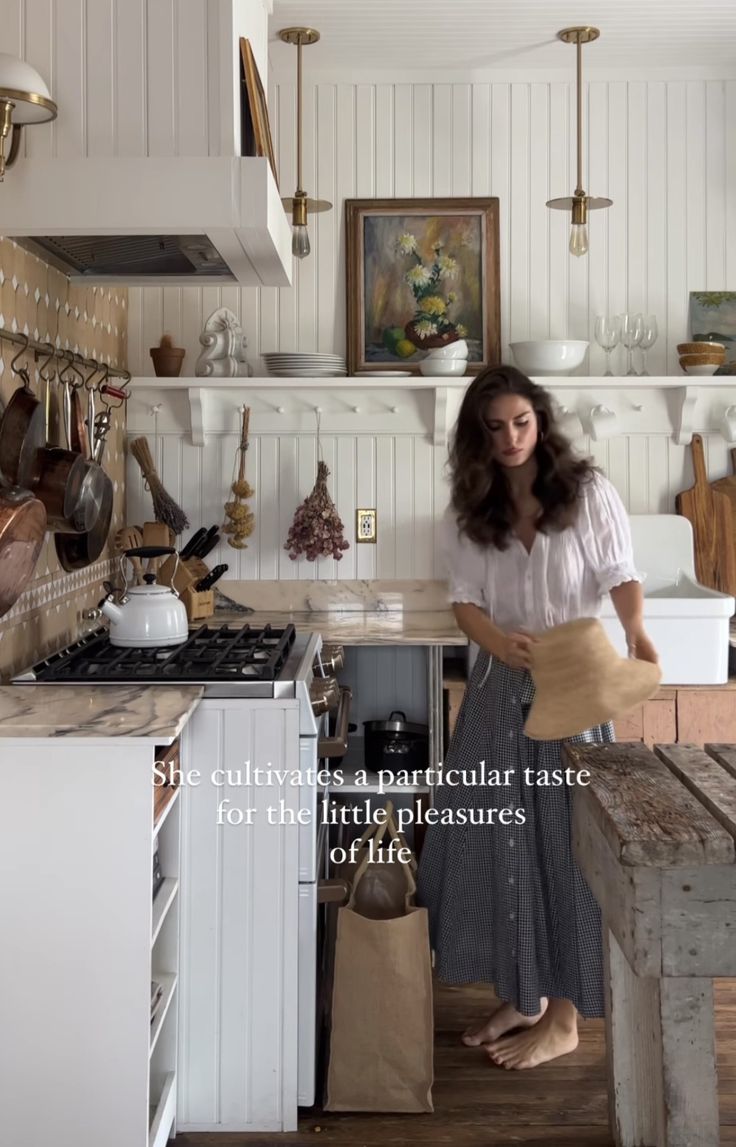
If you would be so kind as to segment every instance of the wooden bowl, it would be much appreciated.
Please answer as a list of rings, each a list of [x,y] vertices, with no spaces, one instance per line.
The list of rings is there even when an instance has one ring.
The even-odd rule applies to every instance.
[[[677,350],[680,355],[696,354],[714,352],[719,352],[724,359],[725,357],[725,345],[716,342],[700,341],[677,344]]]
[[[679,361],[681,366],[686,367],[696,365],[702,365],[713,364],[717,366],[721,365],[724,360],[724,356],[714,352],[705,352],[701,353],[690,353],[681,355]]]

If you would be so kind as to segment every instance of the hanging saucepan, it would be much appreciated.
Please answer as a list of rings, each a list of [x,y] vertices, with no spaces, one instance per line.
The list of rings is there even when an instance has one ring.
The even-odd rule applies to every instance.
[[[23,354],[28,344],[28,337],[24,336],[25,344],[12,360],[11,365],[12,371],[20,377],[22,384],[10,398],[0,422],[0,472],[7,482],[25,488],[29,487],[37,475],[37,451],[46,445],[45,409],[31,390],[30,379],[25,367],[16,367],[16,363]]]
[[[60,563],[65,570],[70,571],[83,568],[99,558],[107,541],[111,524],[113,508],[113,485],[111,480],[99,464],[105,439],[98,434],[96,445],[98,461],[87,459],[91,483],[99,483],[99,499],[97,513],[91,526],[85,532],[78,534],[55,534],[55,549]],[[75,402],[81,406],[76,390],[72,394],[72,409],[71,428],[72,444],[81,436],[86,446],[86,428],[82,417],[83,433],[78,424],[75,429],[76,413],[74,409]],[[98,472],[101,478],[91,477]]]
[[[85,492],[85,481],[88,464],[80,452],[56,446],[47,445],[37,453],[37,471],[32,482],[33,493],[44,503],[47,514],[47,528],[55,532],[76,533],[91,527],[98,509]],[[45,423],[47,444],[49,436],[51,376],[44,369],[48,364],[50,356],[39,370],[39,374],[45,384]],[[53,346],[49,349],[53,355]]]
[[[11,485],[0,479],[0,617],[7,613],[20,595],[33,574],[38,557],[44,541],[46,525],[46,512],[42,502],[25,489]]]

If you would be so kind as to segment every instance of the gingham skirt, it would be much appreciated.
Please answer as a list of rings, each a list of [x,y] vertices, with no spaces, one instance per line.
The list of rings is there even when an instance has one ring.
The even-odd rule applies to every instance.
[[[573,857],[571,841],[571,803],[574,790],[567,786],[541,786],[526,783],[524,772],[564,768],[560,741],[540,742],[525,738],[522,727],[535,690],[528,672],[503,665],[481,652],[474,666],[445,761],[445,769],[477,769],[484,760],[487,769],[513,770],[507,786],[439,785],[434,793],[437,808],[472,809],[506,808],[525,811],[525,823],[430,825],[425,838],[418,873],[418,902],[428,908],[436,971],[441,980],[454,984],[483,981],[494,985],[497,996],[527,1016],[539,1012],[541,996],[569,999],[584,1017],[603,1016],[601,913]],[[569,739],[578,743],[613,742],[613,727],[608,723]]]

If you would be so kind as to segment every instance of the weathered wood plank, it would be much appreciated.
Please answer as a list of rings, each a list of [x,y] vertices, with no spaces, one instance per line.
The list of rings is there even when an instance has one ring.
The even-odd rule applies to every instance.
[[[654,978],[636,976],[610,928],[604,919],[604,987],[605,993],[607,1074],[610,1127],[617,1147],[663,1144],[662,1045],[659,1035],[659,981]]]
[[[700,801],[732,837],[736,839],[736,773],[732,774],[725,769],[718,760],[696,746],[684,744],[655,745],[655,753],[696,798]]]
[[[636,976],[656,976],[661,974],[660,897],[661,869],[651,867],[623,867],[613,853],[600,827],[589,814],[585,802],[579,800],[577,791],[573,801],[571,831],[575,858],[598,904],[602,907],[608,925]]]
[[[564,750],[567,760],[577,770],[588,769],[591,783],[577,786],[575,797],[600,827],[619,863],[629,866],[671,867],[733,863],[735,853],[734,840],[652,751],[640,744],[581,745],[565,744]]]
[[[664,1142],[669,1147],[714,1147],[719,1141],[719,1119],[713,1003],[713,985],[710,979],[663,978],[659,982],[663,1077],[664,1119]]]
[[[705,744],[705,751],[727,770],[731,774],[736,778],[736,745],[732,744],[712,743]]]
[[[662,976],[733,977],[736,973],[736,870],[732,864],[691,869],[681,869],[662,872],[661,893],[661,946]]]

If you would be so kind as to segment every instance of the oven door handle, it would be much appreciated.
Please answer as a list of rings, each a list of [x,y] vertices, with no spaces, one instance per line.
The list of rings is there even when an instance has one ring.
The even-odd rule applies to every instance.
[[[344,904],[348,901],[349,887],[345,880],[337,878],[319,880],[317,888],[317,895],[318,903],[333,903]]]
[[[318,758],[323,759],[341,758],[346,754],[348,743],[348,729],[352,695],[350,687],[341,685],[335,732],[334,736],[320,739],[318,743]]]

